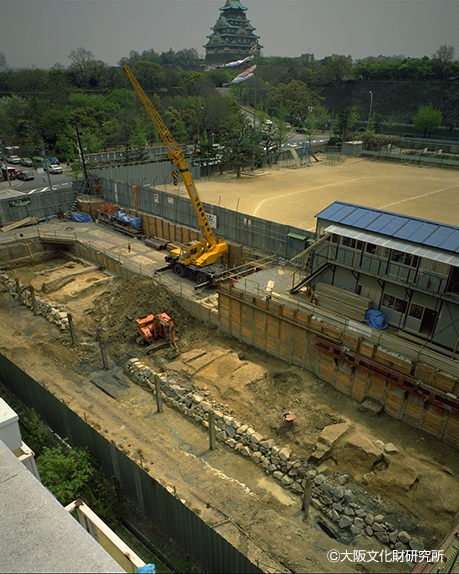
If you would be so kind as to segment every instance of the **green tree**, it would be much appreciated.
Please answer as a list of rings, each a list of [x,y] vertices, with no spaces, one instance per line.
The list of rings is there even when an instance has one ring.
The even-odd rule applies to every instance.
[[[337,135],[340,140],[343,141],[347,140],[350,136],[352,136],[355,129],[355,125],[359,118],[359,115],[355,106],[342,109],[338,114],[336,119],[333,125],[333,131],[335,135]]]
[[[430,105],[420,107],[416,115],[412,119],[413,123],[418,130],[423,130],[423,137],[430,137],[432,131],[441,125],[442,121],[442,114],[440,110],[434,108],[432,104],[428,104]]]
[[[446,72],[448,67],[454,60],[455,52],[455,48],[450,45],[441,45],[437,50],[435,54],[432,55],[432,57],[437,75],[440,79],[444,79],[447,74]]]
[[[94,461],[86,448],[74,448],[65,453],[60,445],[51,448],[45,447],[41,455],[37,459],[37,465],[43,485],[49,489],[54,494],[61,504],[65,506],[78,497],[84,497],[90,492],[90,481],[95,472]]]
[[[304,83],[296,80],[293,80],[287,84],[281,84],[269,90],[266,100],[267,109],[277,111],[282,103],[288,118],[296,123],[305,121],[307,117],[309,107],[319,107],[320,97]]]
[[[339,84],[344,80],[352,77],[352,56],[347,56],[334,54],[334,55],[325,57],[322,61],[319,70],[318,68],[319,82],[326,84]]]
[[[141,85],[145,90],[157,90],[163,87],[166,81],[166,75],[159,64],[146,61],[139,61],[134,64],[132,70],[135,76]]]
[[[222,152],[223,158],[223,162],[235,165],[237,178],[241,177],[241,172],[244,167],[252,167],[261,164],[264,154],[263,149],[258,140],[258,136],[250,122],[246,117],[239,113],[239,109],[235,106],[233,115],[227,119],[226,123],[221,129],[221,135],[220,142],[224,147]]]
[[[373,113],[370,119],[370,122],[369,129],[375,133],[382,133],[385,123],[384,118],[381,114]]]

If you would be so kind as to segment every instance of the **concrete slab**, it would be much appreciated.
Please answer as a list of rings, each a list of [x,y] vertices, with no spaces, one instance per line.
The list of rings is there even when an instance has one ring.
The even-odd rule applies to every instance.
[[[46,572],[50,573],[109,572],[125,572],[94,539],[81,526],[62,506],[42,484],[36,479],[5,445],[0,440],[0,504],[1,508],[0,533],[1,572]]]

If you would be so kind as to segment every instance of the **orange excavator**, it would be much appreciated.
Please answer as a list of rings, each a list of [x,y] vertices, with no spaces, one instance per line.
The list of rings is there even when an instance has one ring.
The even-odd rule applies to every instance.
[[[143,345],[148,345],[147,352],[168,345],[175,349],[176,349],[174,324],[170,317],[165,313],[160,313],[158,314],[149,314],[136,319],[139,335],[137,339],[137,343]]]

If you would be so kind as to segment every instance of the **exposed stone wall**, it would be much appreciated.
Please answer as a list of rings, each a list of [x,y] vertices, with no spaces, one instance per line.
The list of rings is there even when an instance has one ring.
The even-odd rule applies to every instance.
[[[324,529],[338,540],[346,544],[359,542],[361,537],[373,537],[387,547],[397,550],[422,550],[425,546],[420,538],[410,535],[407,530],[393,524],[382,509],[376,513],[367,509],[359,494],[354,491],[348,475],[342,474],[333,477],[319,473],[315,465],[297,456],[288,445],[278,445],[274,439],[265,436],[257,431],[252,425],[226,413],[223,406],[211,398],[209,390],[204,390],[184,380],[177,374],[168,372],[156,373],[138,358],[132,358],[125,364],[125,372],[128,377],[139,385],[156,393],[155,376],[159,376],[162,398],[169,407],[173,407],[199,424],[208,429],[210,412],[214,412],[216,428],[216,438],[235,452],[250,459],[267,473],[272,475],[282,486],[295,494],[302,496],[308,479],[312,481],[312,505],[321,515],[317,521]],[[324,429],[323,442],[330,441],[330,430],[343,425],[333,425]],[[388,447],[392,449],[393,445],[381,445]],[[372,508],[377,504],[376,498]]]
[[[68,315],[63,305],[52,303],[39,297],[35,296],[35,305],[36,303],[35,313],[44,317],[50,322],[55,324],[63,331],[69,329]],[[0,273],[0,281],[6,288],[14,299],[21,300],[22,304],[32,309],[33,305],[31,290],[27,288],[20,288],[20,293],[17,292],[16,282],[12,280],[4,273]]]

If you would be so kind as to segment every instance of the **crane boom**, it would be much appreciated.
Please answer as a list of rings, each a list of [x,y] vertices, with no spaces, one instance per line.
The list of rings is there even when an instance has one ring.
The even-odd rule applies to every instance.
[[[207,247],[212,247],[219,243],[223,246],[223,242],[218,242],[212,230],[193,180],[186,160],[182,150],[170,132],[159,114],[147,96],[127,64],[123,64],[123,68],[139,98],[145,108],[147,113],[155,126],[157,131],[168,150],[168,157],[172,164],[176,165],[179,171],[197,216],[199,224],[207,243]]]

